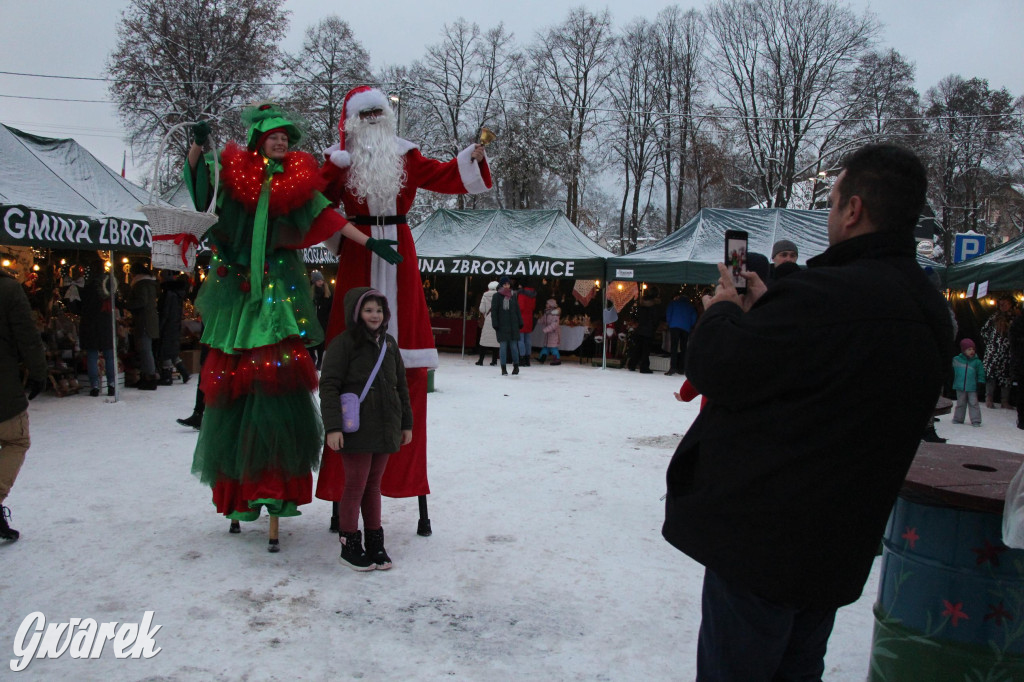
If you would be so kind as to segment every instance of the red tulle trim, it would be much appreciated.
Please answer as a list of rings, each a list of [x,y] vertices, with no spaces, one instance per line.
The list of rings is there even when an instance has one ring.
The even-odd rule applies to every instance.
[[[306,152],[293,151],[288,153],[282,161],[284,172],[273,175],[268,210],[270,216],[284,215],[306,204],[316,192],[322,192],[327,184],[319,172],[319,165],[313,156]],[[234,142],[229,142],[221,154],[222,169],[221,181],[233,199],[242,204],[247,213],[255,213],[264,179],[265,165],[263,156],[257,152],[250,151]]]
[[[257,481],[240,481],[224,478],[217,481],[212,490],[213,501],[219,514],[228,514],[234,512],[250,512],[249,500],[270,499],[294,502],[297,506],[312,502],[312,474],[288,478],[279,472],[267,471]]]
[[[237,354],[227,354],[217,349],[211,349],[203,365],[200,388],[204,392],[206,405],[224,405],[256,391],[266,395],[278,395],[299,391],[313,392],[318,389],[318,379],[314,363],[301,340],[292,337],[277,344],[247,350]]]

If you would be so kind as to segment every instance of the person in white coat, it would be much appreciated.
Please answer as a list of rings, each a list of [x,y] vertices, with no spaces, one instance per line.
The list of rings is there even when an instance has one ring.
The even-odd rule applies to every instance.
[[[481,334],[478,346],[479,358],[475,364],[479,366],[483,364],[487,349],[491,349],[491,359],[490,366],[497,365],[499,345],[496,332],[491,323],[491,305],[492,299],[498,287],[498,281],[493,281],[488,284],[488,290],[482,295],[479,307],[481,318]]]

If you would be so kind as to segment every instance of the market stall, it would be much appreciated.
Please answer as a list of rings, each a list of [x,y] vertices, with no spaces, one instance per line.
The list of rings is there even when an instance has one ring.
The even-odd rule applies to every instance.
[[[419,259],[420,270],[424,277],[463,276],[463,309],[431,318],[432,327],[450,330],[436,338],[438,345],[461,346],[463,352],[476,341],[476,320],[469,319],[470,303],[467,298],[469,277],[474,276],[497,280],[504,275],[515,278],[590,280],[597,289],[605,271],[605,262],[612,254],[586,237],[558,210],[443,210],[437,211],[412,231]]]
[[[29,257],[8,259],[22,275],[21,280],[31,282],[47,270],[59,274],[65,282],[55,282],[50,285],[69,284],[83,275],[74,268],[72,254],[79,252],[101,252],[111,265],[111,289],[117,287],[112,275],[116,263],[127,254],[149,255],[152,243],[149,227],[138,207],[149,200],[149,192],[128,181],[99,161],[72,139],[55,139],[35,136],[0,123],[0,157],[5,161],[0,167],[0,249],[4,254],[29,253]],[[65,389],[67,348],[57,347],[51,358],[51,375],[57,394],[73,393],[73,386]],[[45,326],[66,327],[58,314],[42,321]],[[39,262],[41,253],[53,255],[52,262]],[[116,306],[111,313],[111,327],[116,331]],[[54,334],[60,346],[66,345],[57,329]]]

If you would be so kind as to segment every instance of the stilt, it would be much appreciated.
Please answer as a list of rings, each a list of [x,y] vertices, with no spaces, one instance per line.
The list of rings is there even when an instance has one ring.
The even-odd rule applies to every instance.
[[[432,535],[431,524],[428,516],[426,496],[424,495],[418,496],[420,517],[418,523],[417,534],[426,537]]]
[[[279,532],[279,517],[275,516],[271,516],[269,526],[269,536],[268,551],[274,553],[279,552],[279,542],[278,538]]]
[[[332,514],[329,527],[329,531],[333,533],[339,532],[338,517],[339,519],[339,504],[337,500],[332,503]]]

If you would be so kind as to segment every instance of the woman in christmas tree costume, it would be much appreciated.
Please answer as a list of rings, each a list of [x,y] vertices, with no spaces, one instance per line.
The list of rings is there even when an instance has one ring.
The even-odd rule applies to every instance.
[[[306,347],[323,341],[300,249],[321,241],[347,226],[343,218],[328,207],[316,160],[308,153],[288,150],[299,142],[303,134],[274,104],[265,104],[243,110],[242,119],[249,129],[246,147],[230,142],[219,155],[220,182],[217,199],[218,222],[204,235],[214,251],[209,273],[195,302],[204,322],[202,343],[210,347],[200,378],[206,406],[191,471],[212,488],[216,510],[232,519],[231,532],[240,532],[239,522],[256,520],[264,506],[270,516],[270,552],[278,551],[278,517],[300,515],[298,507],[312,500],[312,470],[317,468],[325,435],[313,393],[317,388],[317,373]],[[197,209],[208,206],[214,157],[201,153],[210,131],[206,122],[196,125],[184,175]]]

